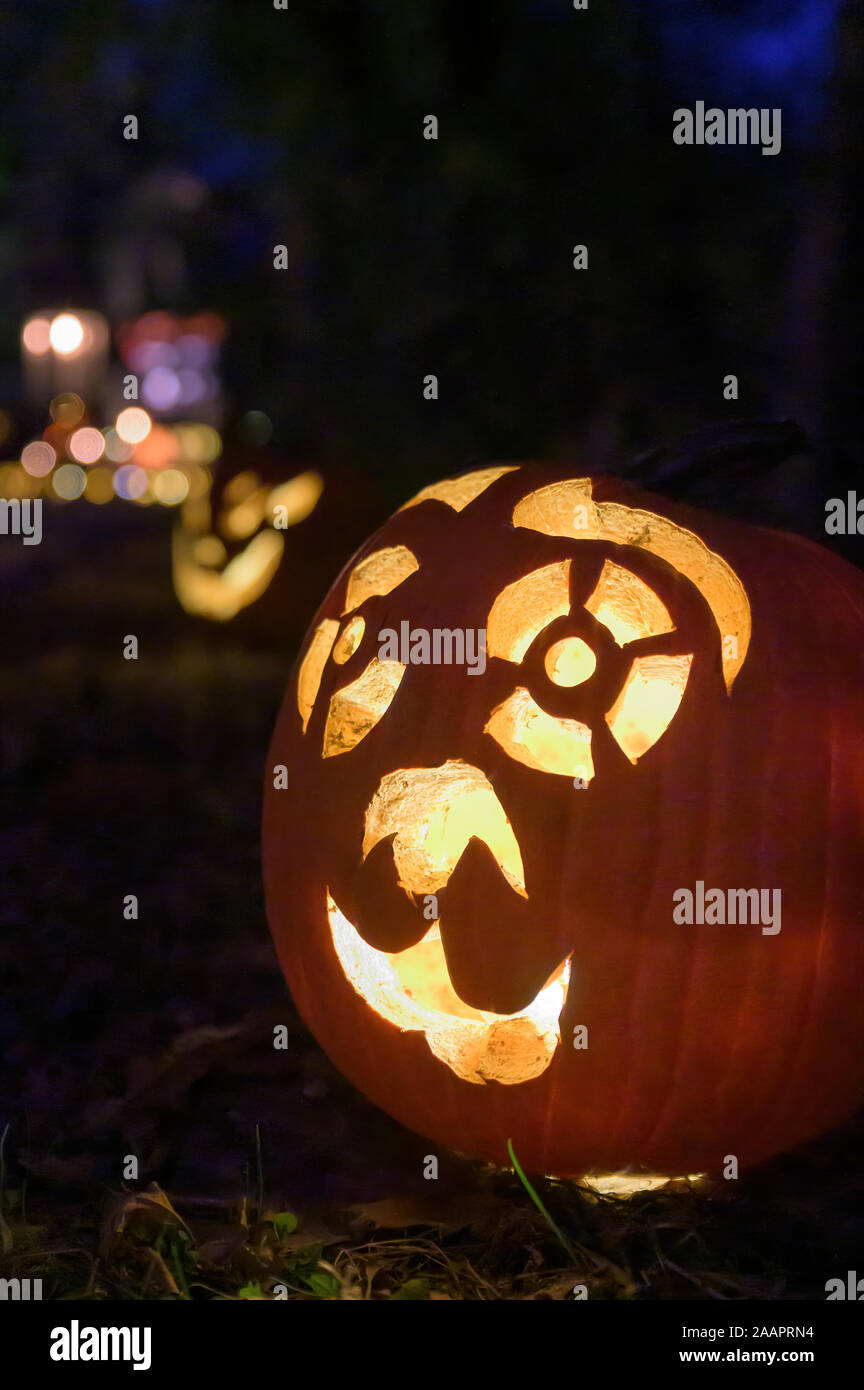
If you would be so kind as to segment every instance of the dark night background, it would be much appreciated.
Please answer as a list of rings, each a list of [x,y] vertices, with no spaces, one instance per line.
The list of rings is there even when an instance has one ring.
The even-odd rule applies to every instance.
[[[494,460],[567,455],[695,502],[810,535],[860,564],[860,539],[824,536],[825,500],[857,485],[861,361],[859,260],[864,14],[852,0],[598,0],[577,14],[568,0],[293,0],[289,5],[145,0],[0,5],[0,199],[0,412],[0,461],[14,460],[48,420],[25,396],[20,367],[21,321],[47,304],[101,310],[113,328],[152,309],[222,316],[223,453],[215,486],[245,467],[281,479],[313,465],[326,482],[320,506],[292,531],[272,590],[225,626],[185,615],[171,591],[169,508],[46,503],[43,545],[0,544],[4,833],[0,950],[0,1120],[8,1189],[75,1225],[121,1187],[122,1155],[138,1154],[142,1176],[204,1210],[250,1190],[258,1124],[269,1202],[310,1210],[413,1194],[425,1144],[370,1108],[336,1076],[292,1011],[266,930],[257,864],[260,793],[267,742],[302,635],[328,585],[365,535],[425,482]],[[778,1162],[708,1221],[747,1297],[810,1297],[849,1262],[864,1227],[861,1137]],[[783,152],[673,145],[671,112],[700,98],[709,105],[783,108]],[[476,1196],[490,1179],[456,1158],[443,1187]],[[663,1270],[643,1297],[706,1297]],[[95,1288],[74,1259],[51,1275],[59,1289]],[[243,432],[250,410],[273,422],[266,449]],[[273,1053],[272,1025],[290,1025],[292,1050]],[[139,661],[121,659],[123,634],[139,636]],[[573,244],[589,246],[589,271],[572,269]],[[126,893],[140,895],[139,921],[123,920]],[[725,374],[739,376],[740,400],[723,400]],[[423,116],[438,116],[439,140],[422,139]],[[438,375],[440,399],[422,399],[426,374]],[[121,137],[127,113],[139,119],[137,142]],[[288,269],[274,270],[273,245],[288,247]]]

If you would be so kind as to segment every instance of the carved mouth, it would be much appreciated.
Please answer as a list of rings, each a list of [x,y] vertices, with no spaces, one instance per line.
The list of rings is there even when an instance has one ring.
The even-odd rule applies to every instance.
[[[399,953],[386,953],[370,946],[343,914],[328,891],[328,915],[334,948],[350,985],[375,1012],[403,1031],[422,1031],[433,1054],[463,1080],[478,1084],[493,1080],[503,1084],[518,1084],[541,1075],[548,1067],[560,1042],[559,1020],[567,996],[570,977],[570,958],[566,958],[531,1002],[517,1014],[502,1014],[475,1009],[459,998],[450,979],[438,922],[434,922],[424,937],[413,946]]]

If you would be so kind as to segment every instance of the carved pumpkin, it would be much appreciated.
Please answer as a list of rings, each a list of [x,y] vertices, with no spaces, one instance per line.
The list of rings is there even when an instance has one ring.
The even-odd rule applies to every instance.
[[[848,1115],[864,1095],[864,930],[859,872],[864,796],[864,581],[857,571],[806,540],[697,512],[604,476],[590,481],[559,465],[491,467],[427,488],[392,517],[343,571],[315,618],[279,718],[270,753],[264,813],[264,864],[268,919],[298,1009],[336,1065],[373,1100],[409,1127],[469,1154],[507,1162],[507,1138],[529,1168],[563,1176],[635,1168],[668,1174],[720,1168],[728,1154],[747,1165],[816,1135]],[[675,920],[676,891],[781,890],[782,929]],[[455,661],[454,633],[486,631],[486,669]]]
[[[218,463],[209,490],[186,500],[179,511],[172,540],[172,574],[177,599],[188,614],[218,622],[232,621],[245,640],[271,642],[274,629],[284,635],[302,632],[309,617],[304,605],[308,585],[326,586],[333,574],[333,538],[350,545],[358,545],[382,510],[380,492],[370,483],[359,499],[354,496],[356,475],[343,466],[319,458],[288,457],[260,448],[234,452]]]
[[[226,479],[222,477],[203,494],[187,499],[181,507],[172,538],[172,574],[176,596],[186,613],[226,623],[264,594],[278,573],[284,550],[284,531],[306,519],[316,507],[323,488],[323,480],[315,470],[306,470],[288,478],[283,464],[283,476],[274,483],[262,478],[263,469],[243,468]]]

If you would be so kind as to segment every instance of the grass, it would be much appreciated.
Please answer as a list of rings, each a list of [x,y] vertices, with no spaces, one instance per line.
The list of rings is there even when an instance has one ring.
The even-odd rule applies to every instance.
[[[773,1187],[679,1182],[624,1198],[601,1195],[580,1183],[528,1178],[511,1149],[515,1172],[470,1164],[471,1185],[444,1195],[433,1212],[425,1193],[412,1199],[306,1213],[268,1206],[264,1185],[261,1129],[256,1127],[253,1143],[257,1161],[254,1203],[244,1193],[223,1203],[204,1197],[173,1198],[153,1182],[106,1192],[99,1203],[61,1200],[58,1193],[42,1194],[23,1218],[20,1188],[6,1185],[3,1197],[7,1237],[0,1267],[1,1276],[42,1278],[45,1298],[81,1300],[496,1301],[565,1301],[580,1297],[610,1300],[758,1300],[824,1298],[824,1280],[847,1266],[837,1248],[837,1233],[823,1232],[823,1261],[813,1260],[815,1232],[797,1203],[807,1185],[807,1167],[784,1162]]]

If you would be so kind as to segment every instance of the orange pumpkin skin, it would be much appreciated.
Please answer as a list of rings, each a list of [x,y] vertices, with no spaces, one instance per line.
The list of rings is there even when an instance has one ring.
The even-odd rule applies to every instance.
[[[728,1154],[747,1166],[820,1134],[850,1115],[864,1096],[864,927],[860,875],[864,789],[864,579],[853,567],[806,540],[696,511],[603,476],[593,480],[593,502],[645,511],[693,533],[734,571],[749,600],[753,636],[730,692],[717,620],[694,582],[657,554],[615,541],[552,536],[513,523],[514,509],[528,493],[581,476],[572,466],[523,464],[499,477],[460,510],[434,497],[396,513],[344,568],[315,618],[344,628],[347,584],[358,562],[387,546],[410,549],[419,567],[388,593],[368,596],[356,610],[367,623],[361,644],[343,665],[328,659],[304,733],[294,671],[269,752],[263,819],[263,863],[269,924],[291,992],[307,1024],[337,1067],[371,1099],[408,1127],[465,1153],[507,1163],[507,1139],[528,1169],[562,1176],[633,1168],[667,1174],[720,1171]],[[473,838],[438,896],[441,937],[454,990],[474,1010],[518,1014],[568,956],[573,971],[559,1023],[560,1041],[543,1073],[515,1083],[465,1079],[433,1051],[423,1030],[402,1029],[374,1010],[346,976],[327,917],[328,891],[363,939],[380,952],[401,952],[424,937],[431,923],[397,883],[392,836],[363,856],[365,817],[383,777],[397,770],[437,768],[454,759],[480,770],[503,808],[521,852],[527,898],[513,891],[483,841]],[[484,674],[470,675],[466,666],[407,664],[392,703],[355,747],[322,757],[330,700],[376,658],[383,629],[483,629],[497,594],[523,575],[568,559],[573,610],[597,650],[597,672],[586,685],[567,690],[550,682],[544,664],[550,641],[566,635],[570,618],[558,616],[535,640],[520,663],[490,655]],[[693,654],[683,699],[662,736],[634,763],[623,754],[604,721],[630,656],[579,609],[606,561],[626,567],[658,595],[676,624],[666,648]],[[582,720],[594,730],[594,776],[583,790],[570,777],[525,766],[484,730],[516,685],[528,688],[548,715]],[[673,920],[673,893],[708,887],[781,890],[783,926],[771,936],[757,924],[682,924]],[[287,788],[275,788],[273,768],[287,768]],[[574,1028],[587,1029],[587,1047],[574,1047]]]

